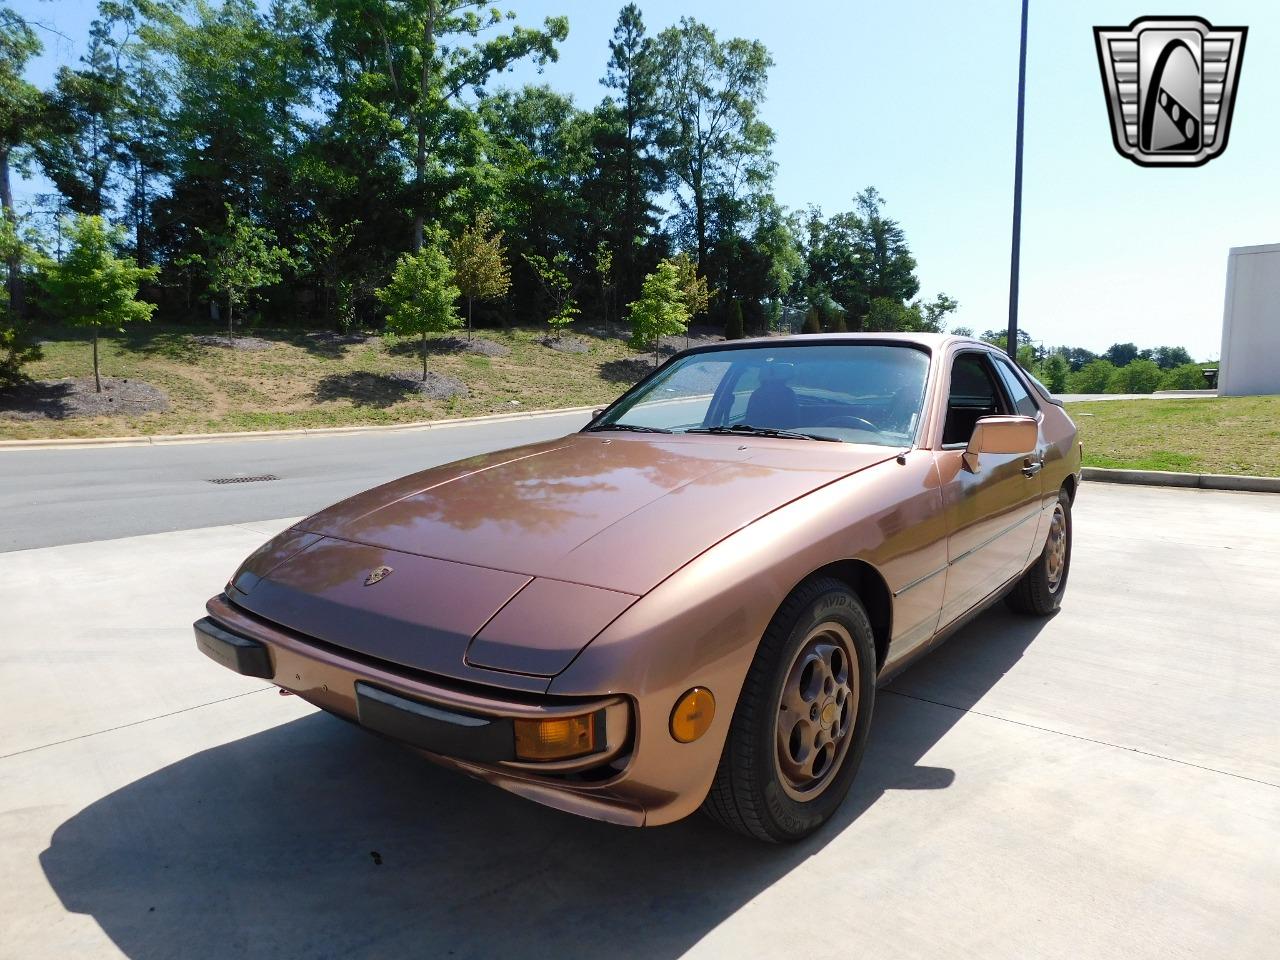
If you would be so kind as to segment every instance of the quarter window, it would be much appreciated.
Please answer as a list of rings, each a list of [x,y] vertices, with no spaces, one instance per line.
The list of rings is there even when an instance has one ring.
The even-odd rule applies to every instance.
[[[996,365],[997,369],[1018,413],[1022,415],[1034,417],[1038,412],[1038,406],[1008,362],[998,358]]]

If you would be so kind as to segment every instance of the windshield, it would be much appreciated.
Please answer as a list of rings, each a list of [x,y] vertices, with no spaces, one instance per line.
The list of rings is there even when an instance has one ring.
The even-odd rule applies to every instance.
[[[928,362],[926,352],[908,345],[842,343],[727,349],[696,353],[679,359],[627,395],[589,429],[709,433],[751,433],[902,447],[912,445],[922,408]]]

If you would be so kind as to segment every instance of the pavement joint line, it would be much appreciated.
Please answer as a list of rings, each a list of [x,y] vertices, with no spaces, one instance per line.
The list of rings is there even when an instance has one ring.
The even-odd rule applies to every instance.
[[[203,703],[197,704],[167,713],[142,719],[52,742],[15,751],[8,754],[0,755],[0,761],[49,748],[144,724],[174,716],[274,689],[273,685]]]
[[[1141,749],[1055,729],[1031,723],[997,715],[887,688],[879,692],[892,694],[905,699],[909,699],[953,710],[963,714],[971,714],[1001,722],[1013,724],[1051,734],[1108,747],[1195,768],[1201,770],[1274,788],[1280,790],[1280,784],[1164,755]]]

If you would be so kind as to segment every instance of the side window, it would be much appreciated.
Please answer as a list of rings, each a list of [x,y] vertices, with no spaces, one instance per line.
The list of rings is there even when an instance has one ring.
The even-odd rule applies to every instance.
[[[1012,400],[1017,413],[1026,416],[1036,416],[1038,412],[1038,406],[1008,362],[997,358],[996,367]]]
[[[978,418],[1004,413],[1004,400],[989,364],[982,353],[968,352],[956,356],[952,368],[947,411],[942,441],[943,445],[968,443]]]

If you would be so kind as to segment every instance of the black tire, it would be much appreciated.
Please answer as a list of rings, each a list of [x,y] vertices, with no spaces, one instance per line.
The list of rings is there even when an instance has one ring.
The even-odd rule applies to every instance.
[[[1072,536],[1071,502],[1067,490],[1059,490],[1058,502],[1055,512],[1060,509],[1062,513],[1065,542],[1065,555],[1061,560],[1061,572],[1055,581],[1051,575],[1052,555],[1054,548],[1054,531],[1052,527],[1040,556],[1036,561],[1023,575],[1006,598],[1006,605],[1015,612],[1037,616],[1049,616],[1059,609],[1066,589],[1070,568]]]
[[[704,812],[729,829],[759,840],[778,843],[799,840],[821,827],[837,810],[850,788],[866,747],[876,687],[876,660],[872,628],[862,602],[843,582],[823,576],[803,583],[784,602],[766,629],[743,687],[711,790],[703,805]],[[832,623],[844,628],[859,675],[848,674],[849,695],[856,689],[858,700],[850,718],[842,714],[839,724],[852,719],[853,725],[841,739],[847,741],[825,774],[825,782],[811,799],[798,800],[789,793],[779,768],[777,730],[784,685],[818,627]]]

